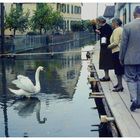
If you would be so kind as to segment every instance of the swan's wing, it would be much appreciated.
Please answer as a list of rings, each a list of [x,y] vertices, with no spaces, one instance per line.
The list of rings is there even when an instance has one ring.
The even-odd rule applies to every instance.
[[[17,89],[17,90],[9,88],[9,90],[13,93],[18,96],[22,96],[23,95],[28,97],[29,96],[31,95],[27,92],[21,89]]]
[[[24,90],[28,92],[32,92],[30,93],[35,92],[35,89],[33,84],[31,80],[27,77],[22,75],[18,75],[16,80],[13,80],[12,83],[14,84],[19,88]]]

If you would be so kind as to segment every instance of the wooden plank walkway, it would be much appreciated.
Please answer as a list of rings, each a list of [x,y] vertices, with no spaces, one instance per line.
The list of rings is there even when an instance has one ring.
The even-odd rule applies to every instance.
[[[140,137],[140,109],[136,109],[136,111],[135,112],[131,112],[130,109],[131,102],[130,101],[130,97],[127,86],[125,81],[123,79],[124,91],[122,92],[118,92],[120,93],[114,92],[112,92],[113,86],[114,85],[116,84],[116,78],[113,70],[112,70],[109,72],[111,80],[110,82],[101,82],[101,85],[108,104],[115,119],[115,121],[120,132],[122,137]],[[99,77],[103,77],[104,76],[104,72],[101,70],[99,70],[99,52],[100,48],[99,43],[98,41],[97,44],[95,46],[95,51],[94,51],[92,63],[93,63],[97,71],[97,73]]]

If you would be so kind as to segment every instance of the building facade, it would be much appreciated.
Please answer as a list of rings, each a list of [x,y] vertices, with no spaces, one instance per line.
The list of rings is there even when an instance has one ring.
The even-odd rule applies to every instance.
[[[37,5],[36,3],[4,3],[5,11],[6,14],[9,14],[10,12],[11,7],[15,7],[14,8],[18,6],[19,7],[24,11],[22,12],[26,12],[29,11],[30,15],[29,14],[29,18],[33,16],[34,12],[35,9],[36,11]],[[11,31],[8,29],[5,30],[5,35],[9,35],[13,34],[13,31]],[[16,34],[18,35],[23,34],[27,34],[25,33],[29,32],[30,28],[29,30],[23,33],[17,31]]]
[[[64,19],[63,28],[64,31],[71,31],[71,26],[72,22],[79,21],[81,20],[81,8],[82,4],[80,3],[46,3],[49,5],[53,8],[54,11],[60,11]],[[5,8],[5,12],[8,14],[10,12],[11,6],[15,6],[13,7],[19,6],[23,11],[24,12],[30,11],[28,12],[30,12],[30,16],[28,17],[32,17],[33,14],[37,7],[37,3],[6,3],[4,4]],[[5,34],[7,35],[12,34],[10,30],[5,30]],[[19,32],[17,32],[17,34],[22,34]]]
[[[113,5],[109,6],[106,6],[103,16],[108,20],[112,19],[114,16],[115,10],[115,6]]]
[[[133,14],[134,10],[136,6],[140,6],[140,3],[116,3],[115,6],[115,16],[119,17],[121,19],[123,23],[123,25],[128,23],[134,19]]]
[[[71,24],[76,21],[80,21],[81,19],[81,10],[82,4],[80,3],[50,3],[48,4],[52,6],[54,10],[59,11],[60,11],[64,19],[63,28],[63,29],[67,31],[71,31]]]

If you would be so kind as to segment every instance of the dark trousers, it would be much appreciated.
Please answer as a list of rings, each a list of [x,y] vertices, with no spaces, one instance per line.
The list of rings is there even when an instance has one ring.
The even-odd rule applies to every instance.
[[[116,52],[112,54],[113,65],[114,69],[116,75],[120,76],[124,74],[124,65],[123,67],[120,63],[119,56],[119,52]]]

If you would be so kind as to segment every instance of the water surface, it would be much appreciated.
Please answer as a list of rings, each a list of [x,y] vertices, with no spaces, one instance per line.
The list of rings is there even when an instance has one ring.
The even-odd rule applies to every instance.
[[[66,54],[60,57],[54,58],[53,59],[43,56],[43,59],[35,58],[31,56],[25,56],[29,59],[18,59],[20,58],[10,59],[6,58],[0,60],[0,125],[0,137],[99,137],[99,131],[92,131],[93,129],[98,130],[98,127],[93,127],[93,125],[100,123],[98,114],[97,110],[91,109],[96,106],[93,99],[88,99],[89,94],[91,91],[90,86],[87,82],[87,76],[89,73],[87,70],[87,66],[89,63],[89,61],[82,61],[81,58],[81,53],[72,54]],[[44,72],[40,72],[41,92],[34,97],[30,98],[21,98],[17,97],[8,90],[8,88],[15,88],[15,86],[10,82],[15,79],[19,73],[20,74],[27,76],[35,83],[35,77],[34,79],[35,72],[38,66],[42,66],[47,70]],[[84,56],[85,58],[85,54],[82,54]]]

